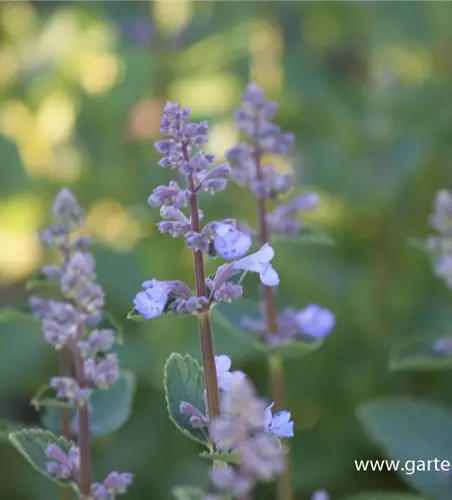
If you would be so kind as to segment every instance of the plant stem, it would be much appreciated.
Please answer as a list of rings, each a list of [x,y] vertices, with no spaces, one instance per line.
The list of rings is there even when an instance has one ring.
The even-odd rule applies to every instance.
[[[220,415],[219,393],[215,359],[215,351],[211,326],[210,311],[203,311],[199,317],[199,327],[203,366],[206,389],[207,401],[210,422],[215,417]],[[205,282],[205,274],[203,256],[201,251],[193,251],[196,287],[198,297],[207,297],[207,292]],[[187,175],[187,181],[190,194],[189,202],[192,225],[192,230],[198,233],[200,232],[200,227],[199,210],[196,190],[193,177],[192,175]]]
[[[285,406],[285,395],[283,361],[279,356],[268,356],[268,363],[271,393],[274,401],[276,410],[282,410]],[[277,334],[277,326],[276,319],[277,311],[275,295],[272,287],[264,286],[262,296],[264,304],[266,326],[269,333],[273,334]],[[292,476],[290,452],[290,447],[286,444],[287,453],[284,473],[277,478],[278,500],[293,500]],[[270,242],[270,236],[266,220],[266,204],[264,198],[258,198],[258,214],[260,243],[263,245]],[[256,175],[259,180],[262,179],[261,160],[261,152],[259,147],[255,146],[255,150],[254,157],[256,165]]]
[[[79,488],[82,500],[87,500],[90,494],[92,469],[91,452],[91,442],[88,405],[87,404],[79,409],[79,420],[78,418],[79,430],[78,443],[80,450],[80,473]],[[76,376],[79,387],[84,387],[86,383],[83,359],[77,347],[74,345],[74,356],[75,360]],[[82,323],[78,328],[77,336],[78,340],[82,340],[84,331],[84,327]]]
[[[70,350],[66,347],[65,347],[60,350],[59,355],[59,363],[60,367],[59,371],[61,377],[72,377],[72,358]],[[61,408],[61,426],[63,435],[67,440],[71,439],[70,423],[71,417],[71,411],[67,408]],[[71,490],[66,487],[60,487],[60,500],[71,500],[72,496]]]

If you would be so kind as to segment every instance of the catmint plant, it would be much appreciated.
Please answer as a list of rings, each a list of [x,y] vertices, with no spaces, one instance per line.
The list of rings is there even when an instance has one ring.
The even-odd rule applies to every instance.
[[[56,296],[51,298],[38,296],[30,296],[30,306],[34,316],[42,322],[44,338],[57,352],[60,359],[60,374],[51,379],[49,385],[56,393],[56,400],[41,404],[61,410],[61,428],[65,439],[61,440],[49,432],[32,431],[33,439],[40,439],[45,457],[45,472],[57,482],[72,486],[82,500],[112,500],[125,491],[132,481],[132,474],[111,472],[103,482],[92,482],[91,446],[92,428],[90,418],[92,410],[91,397],[96,390],[108,390],[120,377],[117,354],[111,351],[116,341],[115,330],[100,327],[104,312],[104,290],[97,284],[93,257],[88,253],[89,239],[84,236],[74,236],[84,222],[84,214],[75,197],[67,188],[58,193],[52,208],[53,222],[39,234],[44,244],[56,252],[59,258],[58,263],[45,265],[41,271],[46,282],[54,284],[57,290]],[[13,433],[11,437],[13,443],[19,443],[19,439],[30,435],[17,436]]]
[[[184,182],[173,180],[167,185],[155,188],[147,201],[151,207],[159,208],[162,221],[157,224],[161,233],[184,239],[186,247],[193,252],[195,290],[180,280],[163,281],[156,278],[144,281],[134,300],[134,309],[128,316],[132,319],[153,319],[165,314],[198,316],[202,361],[202,369],[193,358],[174,353],[168,359],[165,369],[165,387],[170,417],[179,428],[194,439],[206,445],[215,464],[211,474],[211,493],[206,493],[205,500],[227,494],[236,498],[245,498],[253,489],[257,481],[272,479],[282,473],[284,466],[284,449],[279,442],[279,438],[293,437],[293,423],[288,412],[273,414],[272,408],[256,395],[252,384],[243,372],[230,372],[231,360],[227,355],[215,356],[212,333],[211,312],[218,303],[228,303],[243,296],[242,282],[246,273],[256,273],[267,288],[279,285],[279,275],[272,265],[275,250],[266,242],[256,252],[249,254],[252,244],[253,231],[233,218],[203,223],[204,215],[199,206],[200,193],[215,195],[226,188],[231,172],[229,164],[214,165],[214,155],[203,152],[202,146],[207,142],[208,125],[204,122],[196,123],[190,122],[190,109],[169,101],[164,108],[160,132],[168,138],[155,143],[155,148],[162,156],[159,162],[160,167],[177,170]],[[205,276],[205,257],[225,260],[211,275]],[[224,467],[219,466],[217,454],[223,457]],[[229,480],[238,480],[235,488]],[[181,400],[181,394],[189,397]]]
[[[280,202],[281,197],[287,194],[294,183],[294,175],[278,172],[275,166],[267,162],[268,155],[287,155],[294,141],[294,134],[282,132],[280,127],[271,121],[277,110],[277,104],[267,100],[264,91],[255,84],[249,84],[244,93],[241,107],[235,114],[237,129],[248,138],[248,142],[241,143],[227,151],[227,158],[234,167],[231,171],[231,178],[241,186],[247,187],[255,198],[258,216],[258,235],[261,246],[269,245],[272,237],[291,237],[300,235],[304,229],[298,218],[300,213],[315,210],[319,202],[319,197],[317,193],[304,194],[286,202]],[[335,324],[335,317],[332,312],[317,305],[311,304],[300,310],[286,308],[278,312],[275,295],[275,288],[261,280],[263,285],[261,294],[260,317],[243,316],[241,325],[265,344],[276,344],[298,340],[322,339],[330,333]],[[284,406],[284,383],[282,359],[274,355],[268,356],[273,398],[278,409]],[[288,466],[285,475],[281,476],[278,485],[278,495],[280,500],[288,500],[293,498],[290,470]],[[275,205],[273,209],[269,209],[270,202]]]

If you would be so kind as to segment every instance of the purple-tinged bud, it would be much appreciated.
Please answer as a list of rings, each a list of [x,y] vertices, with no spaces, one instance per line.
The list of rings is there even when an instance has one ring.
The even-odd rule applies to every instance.
[[[69,236],[70,230],[68,226],[63,224],[55,223],[49,226],[43,230],[39,233],[40,238],[43,243],[51,247],[67,247],[69,244]]]
[[[434,268],[434,272],[436,276],[445,280],[446,284],[449,288],[452,288],[452,253],[444,253],[436,262]]]
[[[155,189],[151,195],[148,200],[148,204],[153,207],[158,207],[162,205],[171,205],[177,208],[183,207],[187,205],[188,201],[188,196],[189,194],[187,190],[182,190],[175,181],[171,181],[168,186],[160,186]]]
[[[210,245],[210,240],[204,234],[193,231],[188,231],[185,235],[185,240],[187,248],[195,250],[195,251],[208,252]]]
[[[90,382],[100,389],[107,389],[120,378],[119,377],[118,360],[116,352],[108,355],[105,358],[97,362],[92,359],[87,359],[84,363],[85,375]]]
[[[87,340],[77,342],[77,346],[79,349],[83,358],[92,357],[96,354],[100,352],[104,353],[108,351],[113,345],[115,341],[115,331],[108,329],[103,329],[101,330],[93,330],[90,334]]]
[[[75,337],[77,330],[77,324],[66,323],[58,323],[52,320],[48,319],[43,319],[43,328],[45,340],[59,350],[60,349],[67,344]]]
[[[308,305],[307,307],[296,314],[295,319],[301,330],[307,335],[317,338],[323,338],[329,334],[333,328],[335,323],[335,317],[332,312],[317,305]]]
[[[36,296],[31,296],[29,299],[29,303],[33,316],[40,318],[44,318],[48,314],[49,310],[49,301]]]
[[[89,284],[93,282],[95,278],[94,269],[94,261],[91,255],[80,251],[75,251],[71,257],[64,270],[61,280],[61,289],[66,298],[76,300],[78,296]]]
[[[221,224],[216,227],[216,235],[214,241],[214,247],[217,254],[227,260],[232,260],[243,257],[248,252],[252,245],[252,240],[251,236],[238,230],[231,225]]]
[[[52,213],[56,222],[67,225],[72,229],[82,226],[84,215],[83,209],[79,205],[77,200],[73,193],[68,189],[64,187],[57,195],[52,208]]]
[[[115,492],[117,494],[125,493],[127,489],[132,483],[133,478],[133,474],[129,473],[125,473],[111,472],[104,481],[104,485],[110,490]]]
[[[88,315],[92,317],[100,312],[103,308],[105,304],[105,295],[103,289],[97,284],[91,284],[84,289],[75,300],[83,311]]]
[[[92,241],[90,237],[82,235],[78,237],[72,242],[71,246],[73,249],[84,250],[92,244]]]
[[[214,291],[213,295],[214,299],[218,302],[225,302],[229,303],[233,301],[242,297],[243,293],[243,288],[239,285],[231,283],[225,283],[218,288],[218,289]]]
[[[47,264],[49,265],[44,265],[42,269],[42,272],[47,279],[54,280],[58,280],[61,278],[62,274],[63,271],[61,267],[54,264]]]
[[[66,399],[70,404],[74,404],[78,406],[83,406],[87,404],[91,395],[92,390],[88,388],[80,388],[76,380],[69,377],[53,377],[50,382],[50,386],[57,391],[57,397],[62,399]]]
[[[200,410],[190,403],[185,401],[180,402],[180,412],[190,417],[190,423],[194,426],[200,428],[207,427],[208,421],[204,414]]]

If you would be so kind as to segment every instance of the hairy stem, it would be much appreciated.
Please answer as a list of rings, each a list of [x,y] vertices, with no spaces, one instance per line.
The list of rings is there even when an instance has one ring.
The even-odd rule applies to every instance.
[[[284,379],[283,362],[281,358],[276,356],[270,356],[268,359],[270,385],[272,397],[275,403],[275,410],[282,410],[285,406],[285,388]],[[276,320],[277,310],[275,296],[273,288],[264,286],[262,296],[264,304],[266,326],[268,333],[277,334],[277,325]],[[286,445],[287,451],[285,469],[284,473],[278,477],[277,483],[278,495],[278,500],[293,500],[292,476],[290,452],[290,447]],[[264,198],[258,198],[258,214],[260,243],[263,245],[270,242],[270,236],[266,219],[266,204]],[[262,179],[261,160],[261,150],[255,145],[255,152],[254,156],[256,165],[256,175],[258,179]]]
[[[59,373],[61,377],[72,377],[72,357],[71,352],[66,346],[60,350],[59,355]],[[61,426],[63,435],[67,440],[71,439],[70,423],[71,419],[71,411],[67,408],[61,408]],[[72,496],[72,493],[70,489],[65,487],[60,487],[60,500],[71,500]]]
[[[79,487],[82,500],[86,500],[89,498],[92,478],[91,442],[88,405],[84,405],[78,412],[79,418],[78,417],[79,430],[78,443],[80,450],[80,472]],[[86,383],[83,359],[77,347],[74,347],[75,368],[77,381],[80,387],[84,387]],[[77,334],[78,340],[82,340],[84,331],[83,325],[80,325]]]
[[[199,315],[199,327],[203,366],[206,389],[207,400],[210,422],[215,417],[220,415],[220,408],[218,384],[215,361],[215,351],[211,326],[210,311],[205,311]],[[203,256],[201,251],[193,251],[196,287],[198,297],[207,297],[207,292],[205,282],[205,274]],[[188,174],[187,179],[190,195],[189,202],[192,225],[192,230],[198,233],[200,232],[200,227],[199,210],[196,190],[193,176]]]

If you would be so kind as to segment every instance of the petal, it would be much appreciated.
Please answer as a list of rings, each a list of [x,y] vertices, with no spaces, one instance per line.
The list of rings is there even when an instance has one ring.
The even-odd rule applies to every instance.
[[[268,429],[272,422],[273,416],[271,411],[274,405],[274,401],[273,403],[266,407],[264,411],[264,424],[266,429]]]
[[[226,355],[218,355],[220,356],[215,356],[215,363],[216,367],[217,375],[222,374],[230,370],[232,363],[230,358]]]
[[[278,286],[280,282],[279,277],[277,273],[271,265],[272,264],[268,264],[264,269],[264,270],[260,272],[260,279],[263,284],[270,287]]]
[[[259,257],[260,262],[264,263],[268,263],[269,262],[273,259],[274,255],[274,251],[270,244],[266,243],[257,253]]]
[[[138,293],[135,298],[134,303],[136,309],[143,317],[147,319],[151,319],[159,316],[163,313],[166,303],[167,296],[162,297],[157,301],[150,297],[146,290]]]

